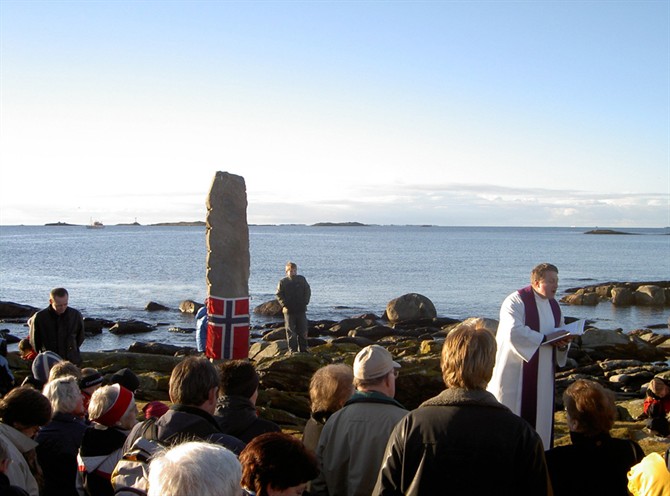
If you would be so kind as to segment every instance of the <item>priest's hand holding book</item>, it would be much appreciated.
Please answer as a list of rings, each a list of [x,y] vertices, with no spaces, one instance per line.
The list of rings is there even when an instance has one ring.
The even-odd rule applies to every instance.
[[[557,348],[561,351],[565,350],[570,342],[576,337],[583,334],[585,321],[582,319],[566,325],[560,328],[556,328],[552,333],[545,335],[542,345],[551,345]]]

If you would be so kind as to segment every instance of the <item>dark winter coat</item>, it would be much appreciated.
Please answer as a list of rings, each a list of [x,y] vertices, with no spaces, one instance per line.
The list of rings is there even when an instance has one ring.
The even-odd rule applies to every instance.
[[[83,437],[79,455],[85,491],[91,496],[113,496],[114,492],[110,478],[116,464],[123,454],[122,449],[129,432],[115,427],[103,429],[91,425],[85,432]]]
[[[218,399],[217,407],[214,416],[222,432],[235,437],[246,443],[250,441],[255,437],[261,434],[269,432],[278,432],[282,429],[275,423],[265,419],[258,418],[255,407],[249,399],[242,396],[230,395],[232,396],[223,396]]]
[[[627,483],[627,474],[630,468],[641,461],[644,457],[644,452],[636,442],[629,440],[611,438],[609,434],[603,434],[593,437],[587,437],[578,433],[571,433],[572,445],[556,447],[546,452],[546,458],[554,492],[554,496],[591,496],[595,495],[620,496],[628,496]]]
[[[218,444],[227,448],[238,455],[246,445],[242,441],[221,431],[215,418],[207,412],[197,407],[176,404],[172,406],[167,412],[156,421],[158,433],[158,441],[166,445],[172,445],[193,440],[202,440]],[[133,428],[124,445],[124,453],[129,451],[139,434],[144,423],[140,423]]]
[[[87,426],[83,420],[69,413],[56,413],[50,422],[40,430],[35,439],[38,444],[36,451],[39,463],[42,469],[44,478],[44,490],[40,496],[78,496],[76,485],[78,474],[78,466],[77,455]]]
[[[72,308],[68,307],[63,314],[59,315],[49,306],[35,314],[30,330],[30,341],[36,351],[52,351],[56,353],[62,358],[78,365],[82,364],[79,349],[85,338],[83,317],[80,312]]]
[[[286,277],[280,280],[276,293],[276,298],[284,309],[290,314],[305,313],[311,297],[311,289],[305,278],[301,275],[296,275],[292,277]]]
[[[491,393],[481,390],[448,389],[411,412],[399,422],[391,435],[383,459],[382,467],[373,494],[378,495],[477,495],[546,496],[550,489],[542,442],[530,425],[497,401]]]

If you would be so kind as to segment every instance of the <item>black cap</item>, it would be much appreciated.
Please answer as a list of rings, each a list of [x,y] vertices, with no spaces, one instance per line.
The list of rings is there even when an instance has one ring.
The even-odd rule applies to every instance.
[[[119,384],[134,393],[139,387],[140,383],[139,379],[135,373],[131,370],[127,368],[123,368],[118,371],[111,376],[110,380],[111,384]]]

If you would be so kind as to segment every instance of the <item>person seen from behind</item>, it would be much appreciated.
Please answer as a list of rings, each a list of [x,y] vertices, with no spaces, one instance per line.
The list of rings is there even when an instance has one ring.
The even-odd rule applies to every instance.
[[[653,452],[649,454],[639,463],[631,468],[628,474],[628,490],[632,496],[670,496],[670,447],[665,452],[664,458],[659,452]]]
[[[43,485],[42,471],[37,460],[36,449],[38,445],[34,438],[40,428],[50,421],[52,414],[51,402],[40,392],[29,386],[21,386],[14,389],[0,400],[0,439],[4,441],[8,448],[8,455],[11,461],[5,471],[11,485],[15,485],[27,491],[30,496],[39,496],[40,489]]]
[[[133,393],[118,384],[98,388],[91,396],[88,413],[91,423],[85,431],[82,440],[78,456],[79,470],[86,493],[91,496],[113,496],[114,492],[111,482],[111,475],[116,465],[123,455],[122,449],[129,432],[137,422],[137,409]]]
[[[344,364],[331,364],[320,368],[314,373],[310,382],[309,392],[310,400],[310,417],[305,426],[302,440],[307,448],[316,451],[321,432],[326,422],[332,414],[341,409],[354,392],[353,378],[353,371],[351,366]]]
[[[163,452],[151,459],[149,473],[149,487],[148,496],[183,496],[187,495],[208,496],[238,496],[242,494],[240,483],[241,479],[241,465],[234,453],[223,447],[218,445],[200,441],[190,441],[175,446]]]
[[[39,431],[36,437],[38,443],[37,454],[39,463],[42,468],[44,477],[44,488],[40,496],[78,496],[77,484],[78,474],[78,466],[77,457],[83,436],[87,426],[83,420],[84,414],[83,398],[79,388],[77,379],[73,376],[57,377],[45,386],[43,393],[51,403],[53,412],[51,421]]]
[[[539,436],[526,422],[496,400],[486,388],[492,374],[496,353],[495,337],[486,329],[465,325],[451,331],[445,339],[441,355],[442,378],[447,388],[437,396],[426,401],[401,420],[395,427],[386,447],[373,495],[403,495],[466,494],[470,496],[542,496],[551,494],[542,444]]]
[[[316,459],[313,453],[305,448],[303,444],[292,436],[281,432],[273,432],[259,435],[250,441],[240,455],[239,459],[242,466],[242,486],[248,494],[255,496],[300,496],[304,493],[308,481],[314,478],[318,473],[318,467]]]
[[[18,346],[19,353],[22,360],[28,361],[32,361],[37,356],[37,352],[34,349],[29,340],[24,338],[19,341]]]
[[[235,437],[247,443],[257,435],[267,432],[276,432],[281,430],[279,426],[273,422],[259,417],[256,411],[256,402],[259,390],[259,377],[252,363],[246,360],[226,360],[220,364],[220,379],[217,404],[214,416],[222,432]]]
[[[610,496],[627,496],[627,473],[631,467],[641,461],[645,454],[636,442],[628,439],[615,439],[609,435],[617,415],[613,393],[594,381],[580,379],[571,384],[563,394],[563,401],[566,409],[568,427],[570,431],[571,445],[556,447],[546,452],[546,457],[555,496],[577,496],[599,494],[606,494]]]
[[[326,422],[322,430],[317,447],[316,454],[321,466],[321,473],[311,484],[310,492],[315,495],[343,496],[371,494],[388,439],[396,424],[407,414],[407,410],[394,399],[396,388],[396,380],[400,364],[394,361],[391,353],[380,345],[371,345],[362,349],[355,358],[353,368],[356,391],[346,402],[343,408],[334,413]]]

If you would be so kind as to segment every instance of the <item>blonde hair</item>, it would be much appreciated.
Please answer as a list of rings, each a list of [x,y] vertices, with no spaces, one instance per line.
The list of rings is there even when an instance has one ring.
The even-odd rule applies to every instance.
[[[82,373],[80,369],[76,365],[71,362],[63,360],[53,365],[49,372],[48,382],[50,382],[57,378],[70,376],[75,377],[76,381],[80,381],[82,377]]]
[[[353,393],[354,389],[353,382],[353,370],[351,366],[344,364],[331,364],[318,369],[314,374],[311,379],[309,391],[312,412],[334,412],[340,409]]]
[[[470,325],[466,325],[450,332],[445,339],[441,355],[441,364],[442,376],[445,384],[448,388],[475,389],[485,389],[492,375],[497,345],[494,337],[488,330]]]

